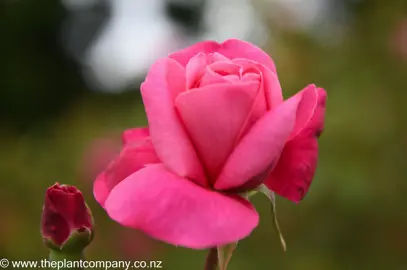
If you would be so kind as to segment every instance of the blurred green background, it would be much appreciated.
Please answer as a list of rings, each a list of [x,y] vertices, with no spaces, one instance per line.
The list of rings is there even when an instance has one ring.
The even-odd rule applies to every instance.
[[[304,32],[280,29],[270,21],[270,28],[273,38],[264,48],[275,60],[285,96],[289,96],[311,82],[327,89],[328,97],[325,131],[320,139],[320,158],[318,170],[308,196],[298,206],[282,198],[277,199],[280,225],[285,236],[288,247],[286,254],[282,252],[271,222],[267,201],[260,196],[253,199],[261,217],[261,223],[250,237],[240,242],[230,265],[231,270],[256,269],[309,270],[378,269],[400,270],[407,269],[407,210],[405,197],[407,192],[406,166],[407,134],[405,103],[407,99],[407,1],[368,0],[349,6],[352,24],[338,43],[327,45],[317,41]],[[10,1],[0,3],[0,122],[0,256],[12,259],[39,259],[47,256],[47,251],[42,243],[39,228],[43,198],[46,188],[56,182],[76,185],[81,188],[94,214],[97,224],[96,238],[88,250],[87,257],[92,260],[113,259],[148,259],[163,260],[163,269],[202,269],[206,252],[169,246],[150,239],[141,233],[124,228],[110,220],[93,198],[92,182],[95,175],[120,145],[120,134],[123,129],[147,124],[138,90],[115,95],[89,91],[85,86],[74,63],[66,57],[56,41],[60,19],[64,12],[56,1]]]

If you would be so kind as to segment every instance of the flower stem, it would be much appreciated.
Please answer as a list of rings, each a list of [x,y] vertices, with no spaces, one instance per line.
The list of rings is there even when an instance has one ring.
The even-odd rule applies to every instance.
[[[211,248],[207,256],[204,270],[216,270],[218,265],[218,249],[216,248]]]
[[[68,252],[64,251],[64,252],[53,249],[50,249],[49,259],[51,268],[49,269],[55,269],[54,264],[57,265],[58,270],[81,270],[83,269],[82,265],[82,261],[84,261],[84,257],[83,252]]]
[[[234,242],[217,248],[218,252],[218,263],[220,270],[227,270],[227,268],[234,252],[237,246],[238,242]]]

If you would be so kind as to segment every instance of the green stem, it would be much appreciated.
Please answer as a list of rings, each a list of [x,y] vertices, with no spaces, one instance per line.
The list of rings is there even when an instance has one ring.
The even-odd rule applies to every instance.
[[[234,252],[237,246],[238,242],[233,242],[235,243],[231,243],[224,246],[218,247],[217,252],[218,250],[218,259],[219,269],[222,270],[227,270],[227,268]]]
[[[52,249],[50,249],[49,260],[50,266],[49,264],[50,269],[54,269],[56,268],[60,270],[81,270],[83,269],[82,264],[84,260],[84,257],[83,252],[68,252],[64,251],[64,252]],[[54,263],[55,264],[60,267],[54,267]]]

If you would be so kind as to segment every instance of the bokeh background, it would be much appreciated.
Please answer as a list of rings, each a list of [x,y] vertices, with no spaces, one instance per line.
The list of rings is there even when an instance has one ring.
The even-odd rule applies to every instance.
[[[1,0],[0,6],[0,256],[12,259],[40,259],[48,256],[39,232],[42,203],[46,188],[56,182],[76,185],[81,188],[94,214],[97,224],[97,234],[87,253],[88,258],[94,260],[148,259],[162,260],[164,269],[202,269],[206,252],[168,246],[151,239],[139,232],[124,228],[109,219],[93,198],[92,181],[119,149],[121,130],[147,124],[138,88],[151,61],[172,51],[206,38],[221,40],[230,37],[246,39],[264,48],[275,60],[285,96],[290,96],[311,82],[323,87],[328,91],[326,127],[320,139],[320,158],[318,170],[308,196],[298,206],[282,198],[277,198],[279,221],[288,245],[286,254],[281,250],[277,236],[273,229],[267,201],[260,196],[253,200],[261,215],[261,223],[250,237],[240,242],[230,265],[230,270],[257,269],[308,270],[376,269],[407,270],[407,210],[405,197],[407,190],[406,168],[407,137],[406,114],[407,86],[407,2],[400,0],[302,0],[256,0],[252,1],[200,0],[113,0],[109,1]]]

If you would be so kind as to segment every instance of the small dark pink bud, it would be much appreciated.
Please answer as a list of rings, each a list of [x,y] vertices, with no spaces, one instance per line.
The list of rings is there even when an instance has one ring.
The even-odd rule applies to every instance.
[[[88,245],[92,238],[93,230],[93,219],[90,210],[86,204],[80,190],[73,186],[63,185],[56,183],[47,190],[42,214],[41,231],[46,244],[51,248],[56,248],[61,250],[68,246],[75,249],[83,249]],[[72,244],[67,245],[68,242]]]

